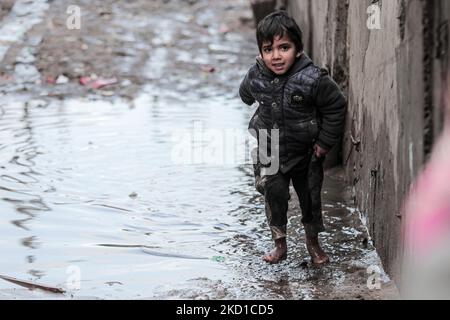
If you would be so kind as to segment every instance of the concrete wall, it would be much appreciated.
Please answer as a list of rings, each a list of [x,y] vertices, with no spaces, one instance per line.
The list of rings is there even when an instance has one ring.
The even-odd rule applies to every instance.
[[[306,51],[318,65],[328,68],[332,76],[344,88],[349,104],[345,137],[342,146],[342,161],[345,165],[348,181],[353,187],[355,203],[366,216],[368,229],[388,273],[395,276],[399,273],[397,262],[401,252],[401,205],[410,184],[428,155],[437,135],[442,128],[441,87],[448,64],[448,21],[450,13],[450,3],[446,0],[386,0],[375,2],[380,7],[381,29],[370,30],[367,26],[368,17],[367,10],[373,0],[289,0],[287,8],[297,21],[305,34]]]

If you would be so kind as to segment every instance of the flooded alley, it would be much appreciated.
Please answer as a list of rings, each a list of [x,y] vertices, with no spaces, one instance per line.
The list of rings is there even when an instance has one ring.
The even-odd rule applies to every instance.
[[[323,204],[326,232],[323,236],[324,249],[330,254],[331,263],[323,268],[312,267],[305,245],[297,197],[291,188],[288,233],[289,258],[278,265],[268,265],[260,259],[272,244],[264,212],[264,199],[255,189],[251,164],[233,161],[222,164],[200,163],[181,163],[174,160],[174,149],[182,138],[200,126],[204,129],[246,131],[248,122],[256,108],[244,105],[238,95],[239,83],[258,53],[251,9],[247,0],[217,1],[211,0],[103,1],[96,3],[85,0],[72,1],[16,0],[2,7],[0,18],[0,210],[0,275],[64,289],[63,293],[34,290],[0,279],[0,299],[377,299],[393,298],[394,286],[384,272],[364,225],[365,215],[356,210],[339,168],[328,171],[323,190]],[[81,28],[70,30],[66,25],[70,4],[81,8]],[[368,285],[371,276],[380,287]],[[193,144],[191,157],[197,152]],[[199,144],[208,144],[207,138]]]

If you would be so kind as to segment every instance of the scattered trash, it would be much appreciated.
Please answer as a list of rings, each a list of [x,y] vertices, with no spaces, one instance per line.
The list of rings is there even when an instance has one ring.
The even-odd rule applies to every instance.
[[[113,91],[100,91],[101,95],[106,96],[112,96],[116,93]]]
[[[125,79],[121,82],[121,86],[125,87],[131,85],[132,83],[130,80],[126,79]]]
[[[13,76],[9,74],[4,74],[0,76],[0,83],[4,83],[13,81],[14,80],[14,76]]]
[[[38,289],[55,293],[63,294],[66,291],[60,288],[54,287],[53,287],[28,281],[21,280],[11,277],[0,275],[0,278],[6,281],[16,284],[20,286],[25,287],[31,290]]]
[[[115,84],[118,82],[117,78],[98,78],[94,75],[95,76],[86,76],[80,77],[79,82],[82,85],[87,86],[93,89],[98,89],[111,85]]]
[[[216,71],[215,67],[208,65],[205,65],[201,66],[201,68],[203,72],[212,73]]]
[[[112,12],[106,11],[101,11],[103,12],[99,12],[99,16],[104,19],[106,20],[110,20],[112,17]]]
[[[129,197],[131,198],[135,198],[139,195],[135,192],[131,192],[133,193],[129,194]]]
[[[48,84],[56,84],[56,78],[54,76],[50,75],[49,75],[45,77],[45,82]]]
[[[69,78],[63,75],[59,75],[56,79],[55,83],[58,84],[67,84],[69,82]]]
[[[99,89],[103,87],[117,83],[117,79],[116,78],[112,78],[110,79],[100,79],[96,80],[91,84],[89,85],[94,89]]]
[[[219,31],[222,34],[226,34],[230,32],[231,30],[228,26],[223,24],[223,25],[220,26]]]
[[[218,262],[220,263],[225,261],[225,257],[221,256],[214,256],[210,259],[213,261]]]
[[[92,76],[86,76],[80,77],[79,82],[82,85],[86,85],[90,82],[97,77],[94,75],[90,75]]]

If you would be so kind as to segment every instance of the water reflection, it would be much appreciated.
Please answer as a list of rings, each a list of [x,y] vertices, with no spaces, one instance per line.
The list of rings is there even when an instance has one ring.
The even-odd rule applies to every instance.
[[[31,227],[33,219],[42,212],[49,212],[51,209],[40,195],[34,192],[34,186],[39,186],[41,174],[34,169],[37,156],[42,153],[39,149],[34,136],[34,125],[30,115],[29,103],[24,103],[21,115],[14,124],[22,127],[13,129],[13,137],[14,144],[6,144],[4,147],[15,148],[14,154],[8,162],[9,164],[2,167],[0,191],[2,190],[2,200],[14,207],[17,212],[25,218],[15,218],[11,220],[12,224],[32,234],[21,238],[19,243],[32,252],[26,253],[25,261],[32,266],[36,261],[37,250],[41,245],[39,238],[34,232]],[[44,276],[45,271],[32,268],[26,272],[37,278]],[[9,120],[4,118],[5,112],[3,107],[2,118],[4,122]]]

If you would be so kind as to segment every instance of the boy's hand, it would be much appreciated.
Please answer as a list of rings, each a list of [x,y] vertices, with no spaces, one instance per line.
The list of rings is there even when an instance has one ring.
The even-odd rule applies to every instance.
[[[325,156],[328,152],[328,150],[324,149],[323,148],[316,144],[315,144],[313,148],[314,148],[314,152],[317,158],[320,158],[325,157]]]

